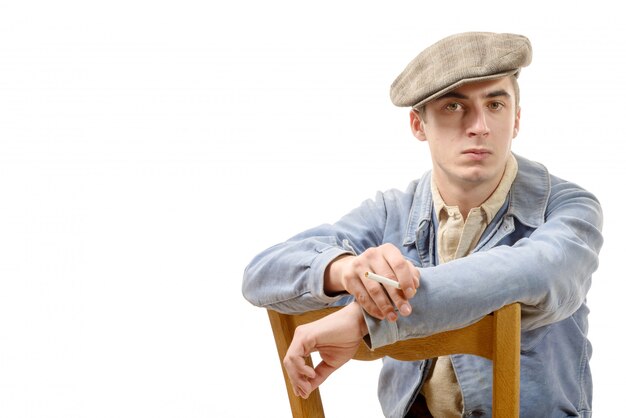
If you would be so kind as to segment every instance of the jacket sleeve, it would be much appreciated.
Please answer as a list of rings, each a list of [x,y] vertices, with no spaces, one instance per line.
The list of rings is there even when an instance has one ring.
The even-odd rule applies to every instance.
[[[392,343],[398,340],[429,335],[447,330],[461,328],[510,303],[518,302],[522,303],[522,329],[529,330],[556,322],[573,314],[584,302],[591,283],[591,276],[598,266],[598,255],[603,242],[601,233],[602,215],[600,204],[593,195],[570,183],[561,182],[552,186],[545,217],[545,222],[526,238],[521,239],[511,246],[497,246],[487,251],[474,253],[466,257],[438,266],[420,269],[421,279],[417,294],[411,301],[413,312],[409,317],[400,317],[396,323],[377,320],[365,314],[370,333],[371,344],[374,348]]]
[[[243,295],[251,304],[287,313],[294,313],[318,309],[332,305],[347,304],[350,297],[347,293],[334,296],[326,295],[323,288],[324,273],[329,263],[342,254],[358,254],[370,247],[380,245],[383,235],[387,210],[385,196],[379,192],[374,200],[368,200],[333,225],[322,225],[304,232],[283,243],[274,246],[257,255],[245,269],[243,281]]]

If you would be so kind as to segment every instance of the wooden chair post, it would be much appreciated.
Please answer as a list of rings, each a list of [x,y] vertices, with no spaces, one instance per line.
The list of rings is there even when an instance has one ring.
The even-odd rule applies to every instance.
[[[519,417],[520,371],[520,347],[521,339],[520,330],[521,324],[519,304],[512,304],[494,312],[493,345],[493,352],[492,356],[493,364],[493,398],[492,402],[493,408],[492,414],[494,418]]]
[[[282,314],[268,309],[268,313],[276,344],[282,371],[287,390],[292,412],[293,418],[324,418],[323,406],[320,394],[319,389],[314,390],[306,400],[299,397],[294,393],[288,376],[283,364],[283,360],[294,335],[295,329],[297,326],[292,316]],[[313,366],[311,357],[309,355],[305,360],[308,365]]]

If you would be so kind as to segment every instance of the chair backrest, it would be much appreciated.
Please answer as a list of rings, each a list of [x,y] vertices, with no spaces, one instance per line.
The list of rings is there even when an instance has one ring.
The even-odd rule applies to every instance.
[[[423,360],[453,354],[472,354],[493,360],[493,370],[492,417],[497,418],[514,418],[519,416],[520,354],[520,305],[516,303],[504,307],[485,317],[470,326],[456,330],[444,332],[427,337],[406,340],[372,350],[362,343],[353,359],[370,361],[386,356],[405,361]],[[290,344],[297,326],[322,318],[340,308],[328,308],[295,315],[284,314],[268,310],[270,320],[281,364]],[[318,389],[312,392],[307,400],[294,395],[287,375],[283,366],[283,372],[292,412],[294,418],[324,418],[323,403]],[[310,366],[313,360],[309,357],[305,360]]]

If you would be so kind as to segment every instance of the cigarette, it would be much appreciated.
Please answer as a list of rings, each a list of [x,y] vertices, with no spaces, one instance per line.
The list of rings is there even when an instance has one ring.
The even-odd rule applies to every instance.
[[[366,272],[365,275],[366,278],[376,281],[382,284],[387,285],[394,287],[398,289],[401,289],[400,283],[396,281],[380,275],[370,272]]]

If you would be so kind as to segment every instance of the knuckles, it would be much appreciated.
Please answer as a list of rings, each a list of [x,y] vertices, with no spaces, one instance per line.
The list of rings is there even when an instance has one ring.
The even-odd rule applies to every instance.
[[[407,267],[406,262],[404,259],[395,259],[388,261],[388,262],[391,268],[395,271],[399,271],[404,269]]]

